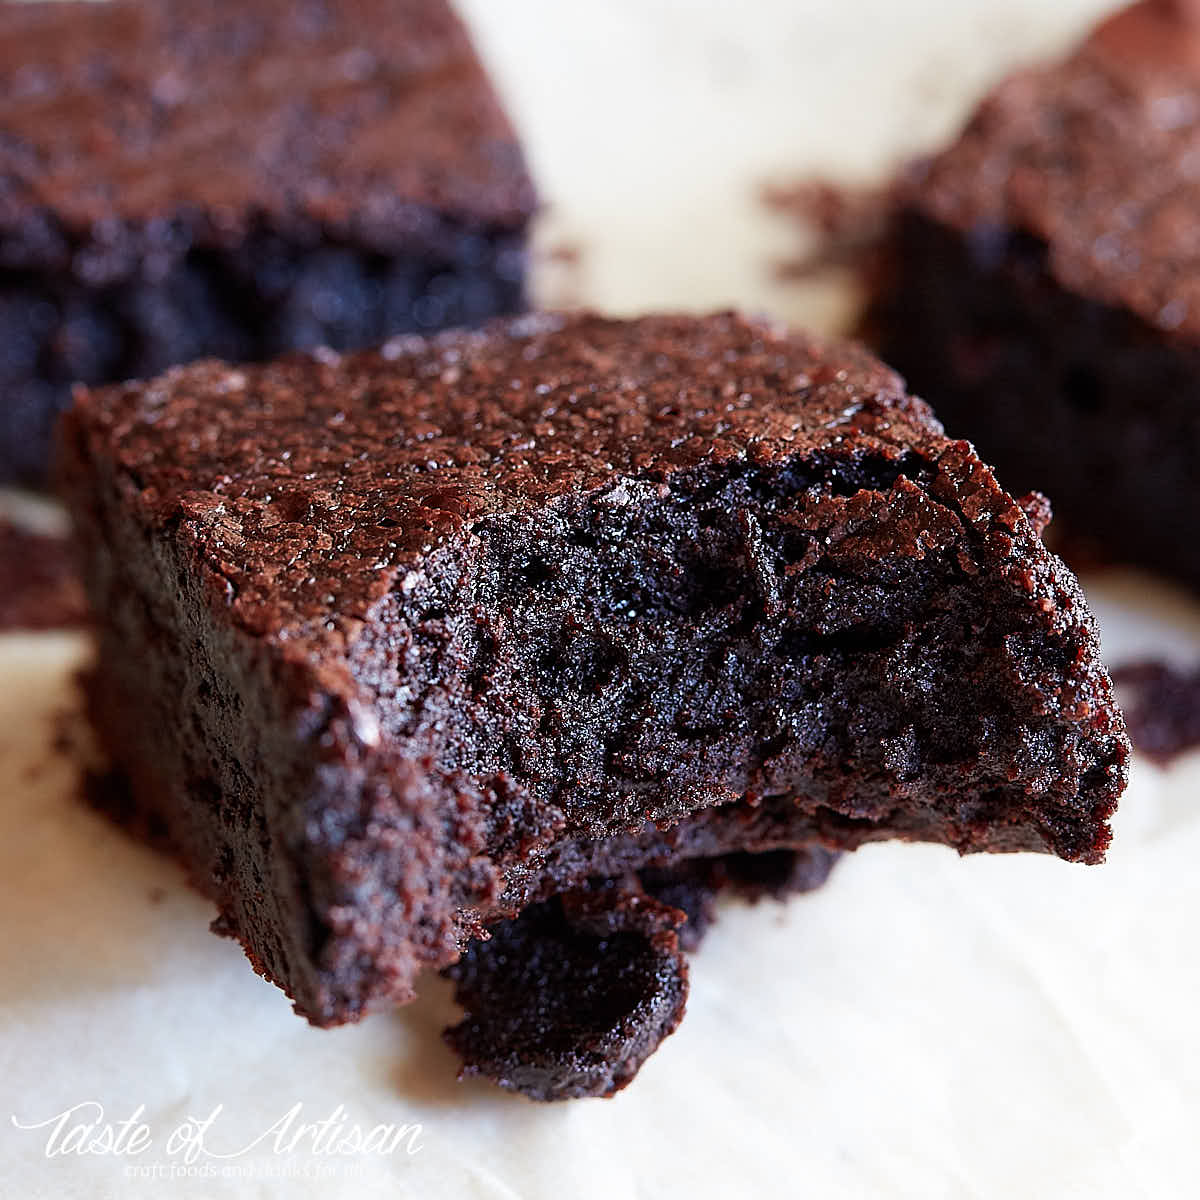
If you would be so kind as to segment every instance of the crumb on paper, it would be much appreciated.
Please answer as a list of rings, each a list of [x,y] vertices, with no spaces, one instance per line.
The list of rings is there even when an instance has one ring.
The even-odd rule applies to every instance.
[[[67,538],[25,529],[0,516],[0,631],[40,631],[75,628],[86,624],[86,606],[83,590],[73,563]]]
[[[892,204],[891,186],[857,186],[815,177],[784,184],[768,184],[760,189],[760,202],[772,212],[793,224],[800,235],[800,243],[796,252],[773,263],[773,275],[781,282],[799,282],[838,268],[870,268],[884,237]]]
[[[536,245],[532,252],[531,277],[539,307],[559,310],[580,308],[586,304],[586,252],[579,242],[568,239],[557,238]]]

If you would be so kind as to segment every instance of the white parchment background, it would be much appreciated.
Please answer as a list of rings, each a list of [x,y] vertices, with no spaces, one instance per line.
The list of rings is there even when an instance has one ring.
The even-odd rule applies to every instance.
[[[1195,1195],[1195,1137],[1200,1108],[1197,935],[1200,918],[1200,755],[1164,771],[1137,761],[1108,864],[1090,870],[1035,856],[963,859],[938,847],[876,846],[847,859],[824,891],[783,906],[728,906],[693,964],[689,1015],[629,1089],[613,1100],[540,1107],[477,1082],[456,1084],[456,1061],[437,1036],[455,1011],[438,979],[415,1006],[337,1031],[310,1030],[232,945],[206,933],[212,908],[183,885],[179,872],[76,803],[72,766],[50,750],[57,713],[74,702],[69,677],[87,652],[81,635],[8,636],[0,638],[0,1191],[2,1197],[221,1196],[606,1197],[1167,1197]],[[798,236],[757,204],[758,183],[815,171],[862,182],[880,176],[896,158],[948,134],[978,91],[1013,62],[1059,49],[1107,5],[1086,0],[739,0],[461,0],[522,127],[549,206],[542,245],[577,244],[585,258],[574,274],[547,266],[539,290],[617,311],[740,304],[831,327],[851,303],[845,287],[782,288],[769,272]],[[1200,655],[1200,606],[1138,576],[1087,579],[1112,662],[1153,651],[1189,661]],[[238,1154],[299,1104],[303,1122],[344,1111],[345,1126],[421,1125],[393,1154],[276,1153],[272,1135]],[[50,1128],[18,1129],[92,1100],[116,1123],[139,1110],[152,1144],[138,1156],[46,1152]],[[205,1144],[228,1159],[168,1152],[171,1131],[222,1106]]]

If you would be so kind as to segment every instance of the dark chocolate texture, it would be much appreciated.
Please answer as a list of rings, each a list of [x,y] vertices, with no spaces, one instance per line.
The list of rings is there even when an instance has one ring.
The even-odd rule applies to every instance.
[[[445,974],[456,983],[456,1000],[467,1010],[464,1020],[445,1032],[446,1041],[464,1058],[464,1074],[482,1075],[540,1101],[610,1095],[627,1085],[650,1052],[677,1027],[687,996],[687,969],[681,951],[695,951],[714,918],[717,895],[727,889],[754,901],[768,895],[779,899],[823,885],[838,855],[814,846],[798,849],[684,859],[668,867],[646,868],[615,879],[589,880],[585,887],[539,903],[491,929],[488,940],[475,940]]]
[[[685,914],[651,898],[632,876],[561,894],[492,929],[490,939],[473,942],[447,973],[454,982],[456,998],[468,1012],[464,1020],[445,1032],[446,1040],[464,1060],[464,1074],[484,1074],[503,1087],[542,1101],[614,1094],[630,1082],[645,1059],[681,1021],[687,996],[687,967],[676,932]]]
[[[1200,544],[1193,532],[1200,501],[1194,467],[1200,452],[1200,245],[1194,216],[1200,207],[1200,29],[1175,4],[1138,3],[1103,24],[1066,61],[1016,74],[986,98],[956,143],[913,171],[902,187],[887,269],[868,323],[869,339],[935,407],[951,433],[970,438],[1011,487],[1045,489],[1071,536],[1094,541],[1115,558],[1143,564],[1200,587]]]
[[[929,409],[865,352],[726,315],[622,321],[540,314],[467,332],[395,340],[380,353],[294,358],[260,368],[201,363],[153,381],[82,393],[64,424],[62,475],[101,628],[91,710],[110,754],[256,964],[317,1024],[333,1024],[410,995],[419,971],[448,967],[484,928],[587,881],[738,852],[850,847],[885,836],[941,841],[964,851],[1034,849],[1097,862],[1126,772],[1127,741],[1080,589],[1027,516],[965,443],[946,439]]]
[[[522,306],[523,242],[534,199],[517,143],[462,28],[443,0],[112,0],[107,3],[0,4],[0,266],[0,479],[38,480],[45,471],[50,424],[74,380],[93,383],[153,375],[175,363],[212,355],[234,360],[264,359],[296,347],[371,345],[398,331],[472,323]]]

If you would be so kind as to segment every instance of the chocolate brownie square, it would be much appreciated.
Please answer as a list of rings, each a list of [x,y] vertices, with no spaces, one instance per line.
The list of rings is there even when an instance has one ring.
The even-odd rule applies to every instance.
[[[639,943],[641,968],[658,978],[677,957],[670,920],[643,920],[666,867],[750,852],[851,848],[879,838],[927,839],[969,851],[1038,850],[1096,863],[1110,840],[1107,820],[1125,783],[1128,743],[1084,599],[1072,575],[1040,542],[1044,500],[1014,501],[965,442],[948,439],[928,408],[867,353],[728,315],[619,320],[546,314],[492,323],[481,331],[395,338],[379,352],[293,356],[267,366],[190,365],[148,382],[81,392],[63,423],[62,472],[99,628],[99,660],[91,685],[93,719],[133,798],[123,818],[172,845],[255,962],[313,1023],[331,1025],[411,996],[420,971],[450,967],[491,927],[562,895],[569,908],[530,920],[552,940],[596,935],[596,882],[642,877],[648,901],[612,885],[612,920]],[[616,1086],[628,1074],[563,1070],[564,1086]],[[643,1054],[646,1039],[619,1022],[600,1041]],[[660,1035],[674,1021],[674,985],[648,1006]],[[497,979],[476,957],[461,979],[473,997]],[[758,881],[788,887],[796,861],[773,861]],[[514,1023],[500,1063],[528,1041],[526,1024]]]
[[[60,533],[52,533],[31,528],[0,513],[0,634],[11,630],[42,631],[84,626],[87,619],[86,602],[76,570],[68,539]]]
[[[1065,61],[1018,73],[986,98],[954,146],[914,169],[903,183],[883,284],[869,320],[869,337],[920,394],[928,397],[952,433],[971,438],[1013,487],[1046,489],[1069,534],[1110,556],[1172,574],[1192,586],[1200,586],[1200,501],[1195,464],[1200,456],[1200,20],[1193,6],[1161,1],[1137,4],[1104,23]]]
[[[463,29],[443,0],[113,0],[107,3],[0,3],[0,383],[0,480],[38,482],[46,471],[50,428],[74,381],[97,383],[155,375],[170,365],[206,356],[254,361],[297,347],[370,345],[395,332],[469,323],[522,308],[523,249],[534,196],[513,134]]]

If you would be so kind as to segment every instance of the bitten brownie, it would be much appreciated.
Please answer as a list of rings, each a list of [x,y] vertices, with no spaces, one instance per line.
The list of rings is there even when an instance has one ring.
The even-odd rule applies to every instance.
[[[472,323],[522,307],[523,245],[534,196],[513,134],[460,24],[443,0],[112,0],[106,3],[0,3],[0,293],[0,480],[40,481],[46,469],[51,424],[75,380],[95,383],[155,375],[170,365],[207,355],[248,361],[325,343],[340,348],[377,343],[393,332]]]
[[[1110,840],[1107,820],[1125,783],[1128,742],[1077,581],[1040,541],[1045,501],[1014,502],[967,443],[947,439],[927,406],[860,348],[819,342],[731,315],[620,320],[546,314],[493,323],[481,331],[395,338],[379,352],[294,357],[256,368],[202,362],[151,381],[80,392],[62,424],[62,475],[100,631],[90,708],[103,741],[133,790],[126,820],[170,842],[254,961],[313,1023],[331,1025],[410,997],[420,970],[451,966],[484,930],[558,894],[699,858],[806,847],[841,849],[888,836],[944,842],[962,851],[1038,850],[1096,863]]]
[[[1013,76],[984,101],[957,142],[904,180],[884,284],[869,321],[869,338],[935,408],[951,433],[971,438],[1011,486],[1048,490],[1069,534],[1096,544],[1103,554],[1148,566],[1200,587],[1200,493],[1195,466],[1200,454],[1200,19],[1195,5],[1159,0],[1130,7],[1100,26],[1067,61]]]

